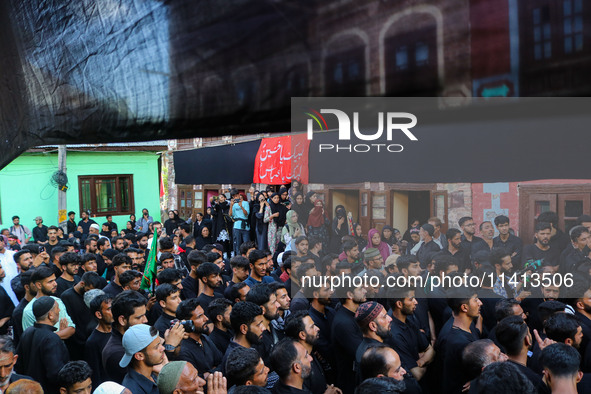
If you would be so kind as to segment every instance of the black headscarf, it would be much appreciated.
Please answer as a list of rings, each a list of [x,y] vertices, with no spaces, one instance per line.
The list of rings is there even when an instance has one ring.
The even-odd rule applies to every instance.
[[[273,197],[277,195],[281,198],[279,194],[278,193],[274,193],[270,196],[269,200],[269,204],[271,211],[273,214],[279,212],[279,216],[275,218],[274,217],[275,222],[278,227],[282,227],[285,225],[286,221],[286,214],[288,211],[287,207],[280,201],[279,203],[275,204],[272,200]]]

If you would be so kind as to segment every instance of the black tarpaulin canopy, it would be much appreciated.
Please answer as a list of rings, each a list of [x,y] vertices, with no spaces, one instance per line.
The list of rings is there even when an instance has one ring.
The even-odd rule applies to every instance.
[[[245,184],[252,183],[253,179],[255,160],[260,144],[260,140],[249,142],[174,152],[175,183],[180,184]]]

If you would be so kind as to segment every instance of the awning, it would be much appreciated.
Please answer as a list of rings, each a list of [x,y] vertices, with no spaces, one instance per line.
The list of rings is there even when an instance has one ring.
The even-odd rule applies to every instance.
[[[249,142],[202,148],[190,150],[174,152],[174,157],[175,181],[178,184],[252,184],[255,164],[255,160],[261,141],[257,140]]]

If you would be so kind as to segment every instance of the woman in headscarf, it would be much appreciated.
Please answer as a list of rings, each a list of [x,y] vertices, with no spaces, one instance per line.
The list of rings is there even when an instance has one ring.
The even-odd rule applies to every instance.
[[[373,248],[377,248],[385,261],[391,254],[391,249],[389,245],[381,240],[380,234],[378,230],[371,228],[368,233],[368,241],[366,249]]]
[[[323,201],[319,199],[315,198],[315,193],[312,192],[312,197],[314,200],[314,206],[310,212],[307,222],[307,231],[308,237],[316,237],[320,239],[323,245],[328,245],[328,230],[327,228],[330,222],[325,212]]]
[[[286,215],[286,223],[282,230],[281,239],[286,246],[292,243],[297,237],[306,235],[304,227],[298,221],[299,216],[295,210],[289,210]],[[291,250],[294,250],[294,244],[291,245]]]
[[[212,229],[214,242],[219,242],[223,245],[224,249],[228,253],[233,250],[231,246],[232,245],[231,230],[233,225],[232,220],[228,215],[229,213],[230,206],[226,198],[225,194],[221,193],[218,197],[212,197],[212,202],[211,200],[213,215],[213,227]]]
[[[135,228],[136,224],[136,218],[135,214],[131,214],[130,216],[130,220],[129,220],[132,224],[132,228],[136,229]]]
[[[205,245],[214,243],[213,242],[210,230],[208,226],[203,226],[199,235],[195,240],[195,250],[201,250]]]
[[[306,211],[306,207],[304,203],[304,197],[302,193],[298,193],[292,197],[292,204],[291,209],[295,211],[298,214],[299,222],[303,224],[307,223],[307,219],[309,214],[309,210]],[[306,222],[303,221],[305,218]]]
[[[359,249],[359,250],[363,250],[363,249],[367,244],[367,239],[363,236],[362,227],[360,223],[355,223],[354,226],[354,236]]]
[[[288,209],[281,201],[280,195],[276,193],[273,193],[268,204],[268,208],[265,208],[264,222],[268,223],[268,238],[269,250],[274,254],[280,241],[280,237],[283,227],[286,222],[286,216]]]
[[[408,229],[407,231],[409,232],[409,236],[411,239],[406,248],[406,254],[410,254],[410,252],[414,246],[420,242],[420,229],[417,225],[417,227],[413,227]]]
[[[410,234],[410,230],[414,228],[418,228],[420,224],[420,223],[419,219],[415,218],[411,218],[409,221],[409,225],[406,231],[403,236],[403,240],[405,240],[410,243],[409,244],[413,241]]]
[[[291,186],[288,193],[290,199],[293,205],[295,202],[295,198],[297,194],[302,194],[302,186],[299,180],[295,179],[293,180],[292,181]]]
[[[304,211],[304,215],[300,215],[299,219],[301,223],[307,226],[309,216],[312,210],[314,209],[315,205],[315,201],[317,200],[317,196],[315,191],[309,191],[309,192],[305,194],[303,201],[303,206],[300,208]]]
[[[390,246],[392,246],[397,241],[394,236],[393,227],[389,225],[385,225],[382,229],[382,232],[381,237],[382,241],[386,243]]]
[[[280,200],[281,203],[286,206],[290,206],[291,205],[291,201],[289,199],[289,195],[288,190],[285,186],[281,186],[279,190]]]
[[[341,247],[341,238],[346,235],[349,235],[349,227],[347,219],[347,213],[343,205],[337,205],[335,208],[335,215],[333,219],[331,236],[329,252],[338,254],[342,252]]]
[[[134,229],[134,225],[132,221],[128,221],[126,224],[126,228],[122,230],[124,234],[136,234],[136,230]]]
[[[168,213],[169,217],[163,224],[166,231],[167,236],[172,236],[180,224],[182,224],[182,221],[176,213],[172,210],[171,209]]]
[[[254,226],[255,230],[255,234],[257,242],[257,246],[259,250],[265,250],[269,249],[268,242],[268,223],[264,222],[265,210],[268,206],[265,196],[262,192],[258,192],[255,196],[255,204],[252,212],[256,213],[253,216],[255,221]]]

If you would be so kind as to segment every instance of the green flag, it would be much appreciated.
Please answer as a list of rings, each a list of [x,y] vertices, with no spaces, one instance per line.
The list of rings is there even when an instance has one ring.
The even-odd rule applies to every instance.
[[[151,291],[155,283],[157,272],[157,234],[154,234],[152,241],[151,247],[145,267],[140,288],[144,290]]]

